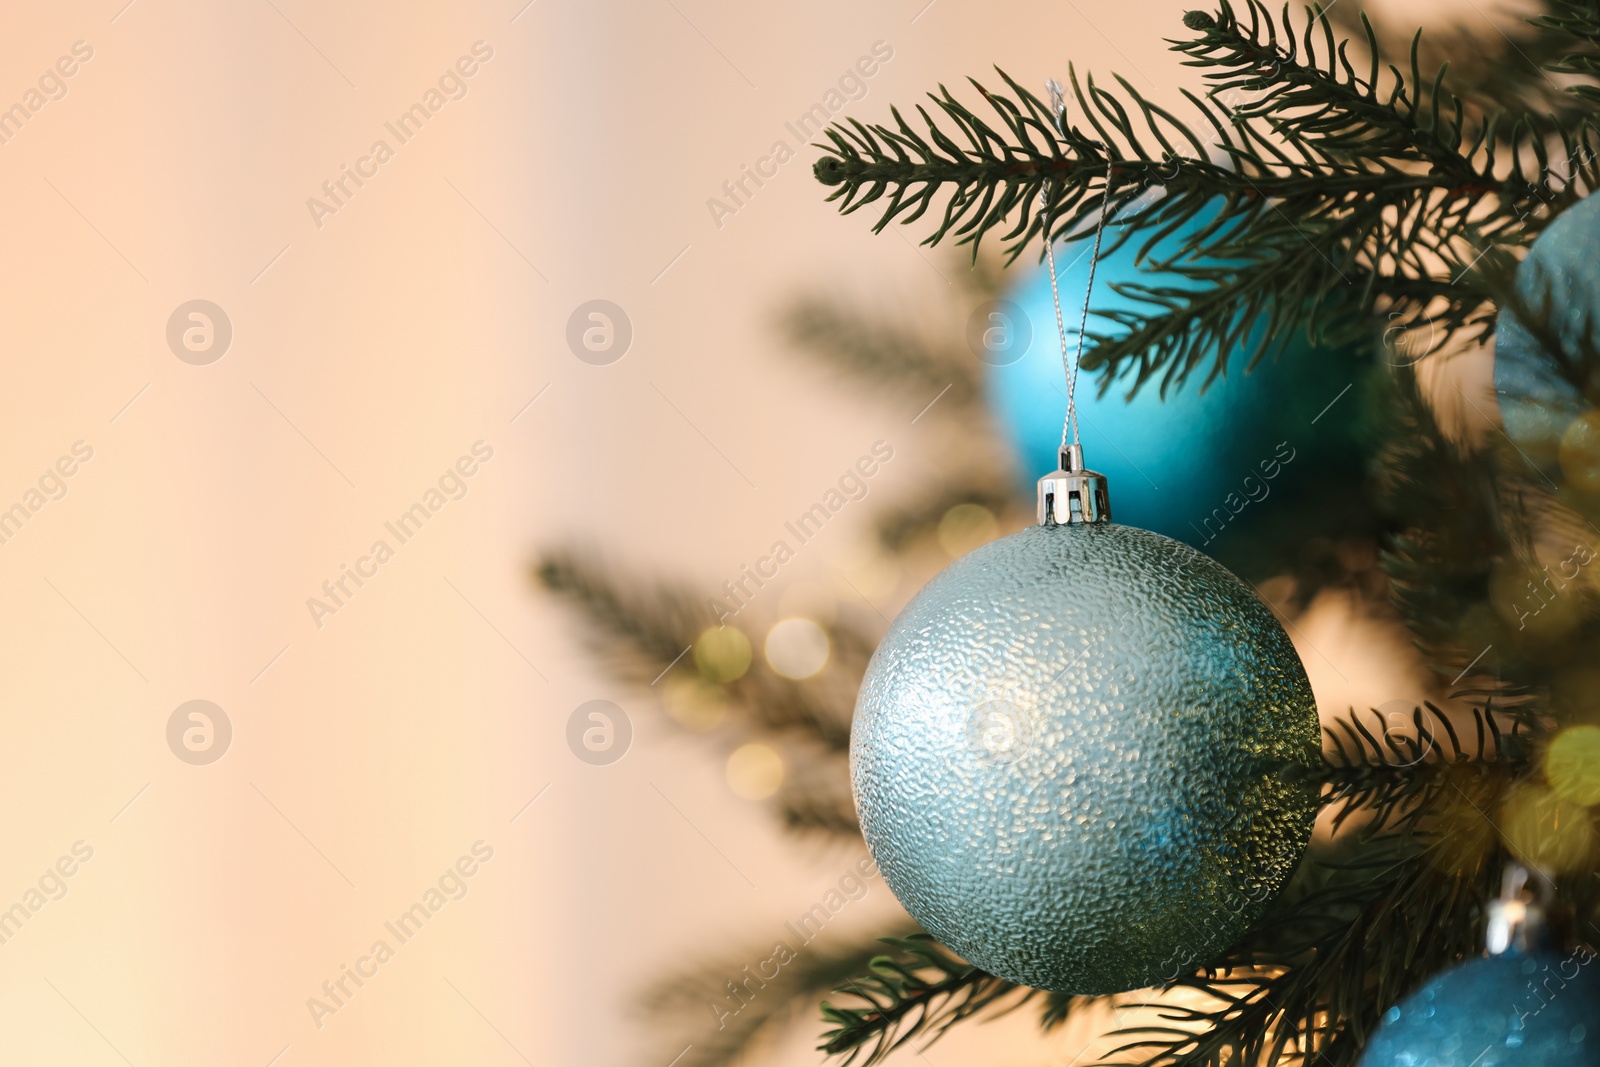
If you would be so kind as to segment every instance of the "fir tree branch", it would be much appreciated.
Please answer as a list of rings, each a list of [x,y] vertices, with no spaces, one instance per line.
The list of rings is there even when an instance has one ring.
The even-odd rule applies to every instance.
[[[1414,372],[1404,368],[1395,376],[1394,400],[1399,426],[1382,451],[1380,487],[1387,508],[1403,526],[1385,549],[1380,566],[1390,578],[1395,605],[1417,639],[1418,646],[1435,672],[1458,683],[1468,668],[1498,664],[1498,656],[1485,665],[1485,648],[1494,644],[1493,624],[1483,613],[1492,562],[1510,552],[1514,536],[1501,509],[1499,470],[1487,453],[1467,451],[1444,434],[1417,385]]]
[[[1550,77],[1574,47],[1572,35],[1541,24],[1547,16],[1560,16],[1568,4],[1563,0],[1540,0],[1532,5],[1538,14],[1502,27],[1476,18],[1429,27],[1426,37],[1418,42],[1419,66],[1426,70],[1437,70],[1448,62],[1452,84],[1460,88],[1460,97],[1468,106],[1468,123],[1480,128],[1488,116],[1500,113],[1551,116],[1564,126],[1591,112],[1582,98]],[[1321,16],[1332,21],[1342,37],[1363,37],[1362,12],[1351,5],[1339,3],[1324,8]],[[1392,47],[1385,34],[1379,32],[1387,52],[1405,51]]]
[[[547,589],[571,596],[595,624],[589,639],[594,652],[608,660],[613,669],[636,683],[650,685],[669,664],[691,673],[695,668],[691,645],[716,623],[699,601],[681,587],[612,578],[611,571],[574,552],[550,553],[538,567],[538,578]],[[847,751],[855,688],[876,640],[844,624],[829,634],[833,660],[845,676],[837,686],[806,685],[780,677],[755,656],[747,673],[723,686],[731,699],[746,713],[751,727],[777,735],[796,733],[834,752]]]
[[[1402,834],[1368,848],[1358,861],[1320,863],[1328,884],[1290,901],[1212,967],[1173,985],[1203,994],[1212,1007],[1193,1007],[1157,1002],[1128,1005],[1156,1012],[1158,1021],[1118,1031],[1130,1039],[1111,1054],[1134,1057],[1106,1062],[1105,1067],[1225,1067],[1240,1063],[1312,1062],[1333,1067],[1352,1067],[1381,1013],[1407,993],[1417,980],[1474,951],[1478,941],[1482,903],[1498,885],[1499,867],[1490,851],[1469,862],[1441,862],[1437,854],[1445,845],[1439,840],[1426,844]]]
[[[821,675],[800,682],[780,677],[757,655],[746,673],[729,683],[698,678],[691,646],[714,623],[705,608],[684,589],[666,584],[618,580],[610,570],[575,552],[552,552],[536,567],[536,578],[548,589],[568,596],[591,620],[587,640],[592,651],[617,675],[645,691],[661,692],[656,683],[691,690],[688,698],[725,702],[730,719],[722,735],[724,741],[766,740],[784,754],[787,770],[784,782],[773,802],[788,828],[854,837],[859,833],[849,789],[846,758],[855,693],[876,642],[872,635],[847,620],[825,628],[830,640],[830,668]]]
[[[922,1039],[924,1048],[960,1022],[981,1014],[999,1015],[1022,1006],[1038,993],[988,974],[959,959],[924,933],[910,937],[881,939],[895,952],[875,957],[865,973],[835,988],[850,999],[842,1004],[829,1001],[822,1005],[822,1017],[832,1028],[824,1032],[819,1050],[844,1057],[842,1063],[870,1067],[913,1039]],[[1058,999],[1051,1004],[1052,1022],[1064,1021],[1072,1007],[1070,1001]]]
[[[1582,512],[1586,502],[1556,490],[1504,432],[1496,428],[1485,447],[1469,448],[1447,439],[1420,393],[1411,371],[1401,371],[1395,378],[1400,429],[1390,437],[1381,458],[1383,503],[1400,527],[1384,550],[1380,566],[1390,578],[1394,604],[1414,634],[1430,668],[1464,694],[1492,695],[1501,703],[1546,699],[1552,687],[1564,685],[1560,666],[1569,656],[1584,656],[1600,637],[1600,606],[1587,586],[1540,554],[1559,547],[1576,568],[1592,556],[1600,531]],[[1568,353],[1572,362],[1564,365],[1552,356],[1551,374],[1582,373],[1595,364],[1584,353]],[[1552,333],[1531,317],[1536,337]],[[1509,293],[1506,298],[1527,311],[1527,305]],[[1561,507],[1564,498],[1580,510]]]
[[[1491,704],[1470,709],[1470,730],[1465,724],[1460,728],[1432,702],[1416,707],[1410,717],[1398,723],[1374,709],[1367,713],[1354,712],[1325,726],[1324,806],[1333,810],[1332,827],[1336,833],[1357,818],[1362,838],[1419,832],[1429,820],[1437,818],[1441,800],[1449,800],[1469,782],[1480,782],[1494,776],[1506,781],[1526,774],[1532,760],[1534,739],[1544,734],[1540,724],[1526,708],[1498,709]]]
[[[1477,943],[1479,907],[1498,880],[1493,828],[1479,815],[1472,827],[1476,842],[1464,845],[1460,830],[1448,844],[1464,861],[1441,861],[1445,838],[1391,833],[1368,841],[1356,857],[1326,856],[1308,861],[1274,911],[1244,939],[1206,967],[1165,987],[1203,993],[1205,1007],[1128,997],[1110,998],[1119,1010],[1154,1011],[1159,1021],[1115,1031],[1130,1040],[1113,1051],[1118,1067],[1228,1067],[1240,1063],[1276,1063],[1291,1050],[1322,1052],[1329,1067],[1354,1067],[1361,1043],[1343,1040],[1349,1033],[1369,1034],[1379,1013],[1409,990],[1417,974],[1427,974],[1471,952]],[[875,959],[869,974],[836,990],[851,997],[846,1004],[824,1003],[823,1051],[867,1067],[913,1039],[931,1043],[962,1021],[979,1015],[1013,1010],[1034,999],[1036,993],[970,967],[924,936],[893,942],[897,955]],[[1055,1025],[1095,999],[1050,994],[1045,1001],[1045,1025]],[[1494,805],[1492,783],[1467,781],[1461,796],[1473,813]]]
[[[778,327],[794,345],[834,369],[868,383],[894,386],[920,398],[939,394],[946,411],[956,409],[964,419],[971,416],[982,395],[981,363],[959,335],[931,334],[925,322],[894,321],[885,316],[876,301],[871,308],[837,299],[813,295],[794,300],[778,317]],[[999,267],[984,256],[954,269],[965,299],[959,306],[969,310],[998,296],[1003,280]]]
[[[960,504],[979,504],[1005,522],[1008,516],[1021,517],[1022,513],[1009,471],[979,469],[970,472],[971,478],[959,477],[940,485],[926,495],[902,505],[887,508],[877,517],[876,526],[880,543],[889,551],[904,552],[935,532],[945,514]]]
[[[640,1004],[657,1029],[667,1028],[691,1045],[675,1067],[731,1067],[753,1049],[802,1019],[838,986],[864,971],[883,950],[879,940],[833,946],[814,944],[798,947],[793,959],[779,967],[775,978],[750,980],[750,968],[773,957],[773,946],[753,944],[743,953],[725,953],[717,959],[665,978],[653,985]],[[892,937],[913,937],[917,929],[909,923]],[[680,1052],[681,1047],[664,1049],[663,1063]],[[685,1019],[703,1020],[703,1025],[683,1026]]]
[[[1426,80],[1413,53],[1408,72],[1383,61],[1369,27],[1370,65],[1358,72],[1325,19],[1275,20],[1257,0],[1238,8],[1225,0],[1216,16],[1192,11],[1184,21],[1194,36],[1174,44],[1210,83],[1205,97],[1186,94],[1209,130],[1202,136],[1118,78],[1118,93],[1072,76],[1076,115],[1089,124],[1056,132],[1047,107],[1002,72],[1009,96],[972,83],[997,118],[986,121],[944,89],[919,111],[921,130],[895,109],[893,125],[835,124],[815,171],[845,213],[880,203],[877,226],[915,222],[944,199],[943,213],[925,244],[953,236],[973,246],[998,229],[1013,255],[1043,236],[1083,231],[1108,196],[1121,227],[1111,247],[1139,236],[1147,257],[1181,225],[1202,224],[1151,264],[1203,285],[1162,289],[1126,286],[1123,291],[1151,303],[1148,312],[1109,317],[1115,329],[1097,329],[1085,368],[1137,364],[1138,380],[1165,368],[1169,385],[1220,354],[1266,316],[1251,345],[1257,359],[1296,323],[1316,337],[1344,338],[1364,313],[1394,309],[1408,324],[1427,315],[1444,335],[1487,328],[1493,316],[1484,291],[1440,271],[1439,256],[1479,239],[1500,248],[1524,245],[1548,217],[1596,186],[1597,131],[1586,118],[1570,128],[1526,116],[1469,130],[1460,101],[1444,87],[1443,72]],[[1163,195],[1136,210],[1133,204],[1153,187]],[[1222,100],[1236,93],[1254,98],[1231,107]],[[1551,168],[1553,153],[1570,166]],[[1226,158],[1214,161],[1207,140]]]
[[[1550,50],[1557,54],[1542,58],[1543,69],[1555,73],[1576,75],[1587,80],[1568,87],[1567,91],[1591,107],[1600,103],[1600,87],[1593,83],[1600,78],[1600,9],[1590,0],[1548,0],[1547,12],[1529,21],[1542,32],[1541,39],[1559,43]]]
[[[789,340],[835,368],[872,383],[892,385],[914,396],[929,396],[946,389],[941,402],[963,409],[980,400],[981,388],[977,362],[968,351],[932,345],[911,331],[884,323],[881,317],[816,298],[796,302],[779,321]]]

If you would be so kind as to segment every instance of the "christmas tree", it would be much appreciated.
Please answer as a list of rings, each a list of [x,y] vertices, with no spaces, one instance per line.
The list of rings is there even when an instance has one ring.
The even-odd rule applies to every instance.
[[[1367,348],[1381,371],[1358,397],[1373,450],[1341,491],[1341,530],[1309,547],[1291,508],[1252,543],[1251,580],[1273,579],[1286,615],[1332,585],[1406,625],[1440,695],[1402,717],[1356,708],[1325,725],[1320,788],[1325,828],[1266,917],[1224,952],[1156,989],[1100,996],[1031,990],[973,967],[907,922],[876,941],[798,959],[721,1026],[704,1015],[740,964],[707,966],[663,981],[650,1004],[661,1020],[700,1019],[683,1067],[735,1062],[762,1036],[822,1006],[821,1051],[858,1065],[935,1040],[955,1025],[1032,1004],[1046,1028],[1113,1006],[1110,1063],[1134,1065],[1357,1064],[1395,1007],[1450,967],[1480,956],[1511,890],[1547,916],[1548,942],[1585,966],[1600,943],[1600,858],[1594,818],[1600,799],[1600,582],[1586,569],[1600,551],[1600,230],[1578,207],[1600,180],[1600,2],[1545,0],[1534,15],[1487,38],[1459,30],[1395,40],[1342,7],[1291,12],[1224,1],[1217,10],[1188,12],[1172,43],[1199,75],[1186,114],[1156,106],[1121,77],[1107,83],[1069,69],[1064,101],[1044,98],[1001,73],[995,89],[972,81],[969,104],[946,88],[884,125],[851,120],[831,127],[814,172],[841,210],[924,231],[924,243],[968,246],[964,301],[977,308],[1002,292],[1006,263],[1114,219],[1101,256],[1131,245],[1144,255],[1144,280],[1117,283],[1123,309],[1097,314],[1081,359],[1085,378],[1127,389],[1190,390],[1277,358],[1306,358],[1294,340]],[[826,674],[796,680],[752,659],[739,619],[670,582],[622,581],[599,561],[568,551],[541,560],[537,577],[592,618],[596,649],[620,675],[646,686],[691,649],[693,669],[674,675],[664,703],[683,722],[716,708],[724,741],[762,740],[783,752],[791,771],[773,804],[788,831],[846,841],[859,836],[847,762],[855,691],[887,622],[861,600],[841,604],[826,633],[834,656]],[[926,414],[952,473],[937,493],[875,516],[881,550],[919,573],[1031,517],[984,407],[984,382],[964,343],[832,301],[802,300],[783,319],[796,345],[854,376],[920,395],[943,390]],[[1494,338],[1504,424],[1481,436],[1452,432],[1428,386],[1429,365]]]

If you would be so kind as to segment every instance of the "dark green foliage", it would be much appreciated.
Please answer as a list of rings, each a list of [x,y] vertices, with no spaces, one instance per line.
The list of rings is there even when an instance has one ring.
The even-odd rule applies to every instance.
[[[1385,549],[1382,568],[1390,578],[1394,596],[1431,667],[1448,678],[1456,678],[1492,640],[1492,635],[1477,630],[1493,626],[1485,608],[1492,562],[1510,553],[1512,536],[1500,507],[1500,483],[1492,449],[1471,455],[1441,432],[1431,410],[1418,394],[1412,373],[1397,374],[1395,405],[1401,412],[1401,424],[1386,442],[1382,480],[1385,502],[1401,524]]]
[[[1574,51],[1572,35],[1538,25],[1539,19],[1491,26],[1475,11],[1467,7],[1455,22],[1431,26],[1417,43],[1419,68],[1432,72],[1449,63],[1449,81],[1465,103],[1466,122],[1477,126],[1490,114],[1529,114],[1554,117],[1562,124],[1588,112],[1581,98],[1567,91],[1544,69]],[[1359,7],[1337,2],[1323,11],[1340,38],[1364,39],[1363,13]],[[1410,48],[1409,39],[1393,37],[1380,22],[1375,28],[1386,52],[1403,55]]]
[[[1548,219],[1596,185],[1600,134],[1587,111],[1565,124],[1531,114],[1483,114],[1449,89],[1444,70],[1423,71],[1416,40],[1402,67],[1386,61],[1375,35],[1363,21],[1368,61],[1359,69],[1327,19],[1309,11],[1297,21],[1250,0],[1186,18],[1192,37],[1173,43],[1207,82],[1205,94],[1184,93],[1199,115],[1187,124],[1116,77],[1116,92],[1072,72],[1070,120],[1058,135],[1046,104],[1002,72],[1006,94],[972,84],[995,117],[987,121],[942,88],[914,125],[896,108],[893,124],[835,123],[815,172],[845,213],[880,204],[876,228],[915,221],[944,201],[928,245],[952,235],[974,247],[997,229],[1012,254],[1092,224],[1106,196],[1124,225],[1114,243],[1139,238],[1146,250],[1196,215],[1209,220],[1160,269],[1177,271],[1200,286],[1126,286],[1148,308],[1109,315],[1118,328],[1095,336],[1083,367],[1131,367],[1139,380],[1160,373],[1164,387],[1230,350],[1264,322],[1256,359],[1278,350],[1296,331],[1335,341],[1351,339],[1378,313],[1394,326],[1431,322],[1442,344],[1461,331],[1481,336],[1492,324],[1495,306],[1471,267],[1483,249],[1524,247]],[[1589,45],[1571,37],[1553,64],[1586,56]],[[1162,195],[1134,210],[1153,188]]]
[[[1530,21],[1541,32],[1538,43],[1548,42],[1548,49],[1536,49],[1544,69],[1553,73],[1575,75],[1585,79],[1568,90],[1589,105],[1600,103],[1600,87],[1592,83],[1600,76],[1600,10],[1592,3],[1585,3],[1578,0],[1561,0],[1549,4],[1547,12]]]
[[[1411,989],[1415,974],[1429,974],[1473,949],[1480,932],[1477,923],[1462,923],[1462,911],[1478,907],[1498,885],[1498,871],[1490,867],[1430,864],[1429,850],[1403,837],[1369,845],[1358,862],[1325,864],[1326,885],[1286,904],[1209,972],[1182,979],[1174,985],[1203,992],[1220,1004],[1215,1008],[1185,1008],[1155,1003],[1161,1020],[1120,1031],[1128,1040],[1115,1052],[1136,1054],[1127,1063],[1216,1067],[1239,1063],[1276,1063],[1296,1054],[1330,1063],[1353,1063],[1352,1054],[1388,1007]],[[1379,955],[1401,965],[1374,969],[1368,962]]]
[[[957,1023],[981,1013],[998,1014],[1019,1007],[1038,993],[983,972],[965,963],[923,933],[909,938],[883,939],[895,951],[874,957],[865,971],[839,986],[837,992],[849,994],[854,1001],[846,1005],[823,1004],[823,1019],[834,1027],[823,1034],[822,1051],[844,1055],[843,1063],[873,1064],[914,1037],[925,1043],[934,1041]]]
[[[1459,731],[1454,718],[1429,702],[1397,721],[1374,712],[1368,714],[1353,712],[1325,730],[1327,771],[1324,804],[1333,811],[1333,829],[1340,830],[1354,818],[1364,835],[1419,832],[1453,793],[1476,791],[1476,783],[1509,770],[1513,776],[1528,769],[1534,748],[1529,739],[1541,736],[1542,726],[1523,709],[1500,713],[1490,705],[1472,709]]]

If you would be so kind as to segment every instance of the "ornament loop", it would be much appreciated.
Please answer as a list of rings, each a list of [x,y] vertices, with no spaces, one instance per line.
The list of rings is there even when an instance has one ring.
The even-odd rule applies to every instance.
[[[1068,359],[1067,336],[1061,307],[1050,225],[1048,188],[1041,186],[1039,194],[1039,213],[1052,296],[1062,353],[1063,367],[1067,380],[1067,408],[1063,424],[1060,445],[1064,456],[1070,440],[1073,447],[1079,443],[1079,429],[1076,416],[1075,389],[1081,359],[1093,285],[1111,202],[1111,171],[1108,164],[1088,271],[1088,277],[1078,329],[1075,355]],[[1057,132],[1065,139],[1065,117],[1066,107],[1064,89],[1053,77],[1046,82]],[[1063,469],[1072,470],[1063,458]]]
[[[1060,449],[1060,468],[1041,478],[1037,484],[1037,522],[1043,526],[1110,523],[1111,519],[1107,481],[1104,475],[1085,468],[1081,444],[1071,443]]]

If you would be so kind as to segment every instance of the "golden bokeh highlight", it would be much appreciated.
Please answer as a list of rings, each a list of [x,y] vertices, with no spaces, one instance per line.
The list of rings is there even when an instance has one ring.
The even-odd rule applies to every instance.
[[[1550,874],[1573,872],[1582,869],[1591,861],[1596,841],[1593,820],[1585,807],[1561,796],[1550,789],[1529,782],[1511,788],[1502,804],[1497,822],[1506,844],[1515,857]]]
[[[1490,601],[1500,618],[1524,636],[1539,640],[1560,638],[1571,631],[1579,621],[1584,591],[1571,581],[1562,579],[1559,574],[1515,559],[1499,559],[1492,565],[1489,586]]]
[[[737,680],[747,672],[751,663],[752,653],[750,642],[744,633],[736,627],[725,626],[706,629],[695,642],[693,652],[696,667],[704,678],[712,682],[725,683]]]
[[[973,503],[963,503],[951,507],[941,519],[937,531],[938,542],[943,550],[951,557],[959,557],[994,539],[999,533],[998,521],[992,512],[981,505]]]
[[[793,679],[804,679],[817,674],[827,663],[830,649],[829,640],[822,627],[809,618],[789,618],[776,623],[768,633],[764,646],[765,657],[770,667],[781,676]]]
[[[1569,422],[1561,437],[1558,453],[1560,467],[1568,482],[1574,488],[1587,494],[1600,494],[1600,410],[1593,409]]]
[[[725,776],[730,790],[742,798],[750,800],[763,800],[775,794],[782,784],[785,774],[784,762],[777,751],[765,743],[753,742],[740,747],[729,755],[725,769]]]
[[[700,677],[684,675],[665,679],[661,684],[662,704],[668,715],[680,726],[692,732],[701,733],[708,732],[720,726],[727,718],[729,707],[726,695],[719,687],[708,683]]]
[[[1551,789],[1559,796],[1573,803],[1587,807],[1600,804],[1600,726],[1586,724],[1565,728],[1551,742],[1545,758],[1545,774]]]

